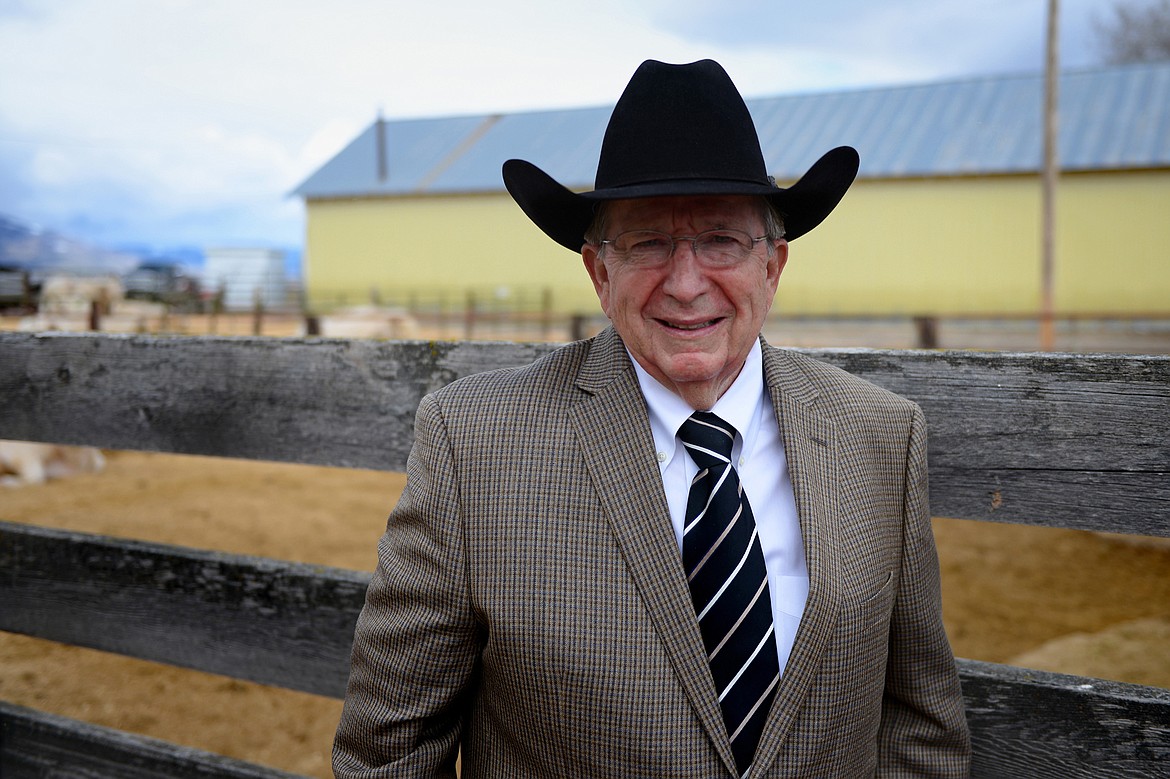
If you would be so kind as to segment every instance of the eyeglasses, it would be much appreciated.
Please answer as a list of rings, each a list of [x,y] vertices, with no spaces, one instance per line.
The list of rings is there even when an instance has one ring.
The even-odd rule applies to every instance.
[[[705,231],[693,236],[673,236],[662,232],[647,230],[628,231],[618,234],[614,239],[601,241],[601,246],[609,246],[617,257],[627,264],[641,268],[654,268],[664,266],[673,254],[679,242],[689,241],[696,257],[705,267],[724,268],[737,265],[751,255],[756,243],[767,240],[768,236],[754,237],[744,231],[733,229],[715,229]]]

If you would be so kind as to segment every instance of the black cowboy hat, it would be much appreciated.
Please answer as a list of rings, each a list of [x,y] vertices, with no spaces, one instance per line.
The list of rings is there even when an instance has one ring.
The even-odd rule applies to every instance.
[[[742,98],[725,70],[711,59],[678,66],[647,59],[636,71],[613,110],[603,141],[593,192],[575,193],[559,184],[541,169],[525,160],[511,159],[502,165],[505,187],[528,217],[555,242],[578,253],[599,201],[672,195],[762,195],[769,199],[784,218],[787,240],[793,240],[816,227],[837,205],[856,176],[860,158],[852,147],[838,147],[825,154],[791,188],[779,188],[767,173],[754,123]]]

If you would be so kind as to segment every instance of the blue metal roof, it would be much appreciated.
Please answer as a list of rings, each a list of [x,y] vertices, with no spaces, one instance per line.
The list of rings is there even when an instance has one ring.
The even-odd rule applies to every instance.
[[[796,179],[825,151],[843,143],[859,149],[862,178],[928,177],[1028,173],[1040,170],[1043,144],[1043,77],[1029,75],[983,77],[960,81],[752,99],[747,101],[757,127],[769,171],[782,182]],[[308,199],[359,196],[501,191],[500,165],[513,156],[533,161],[571,189],[591,189],[603,135],[613,106],[595,108],[398,121],[375,122],[293,192]],[[1154,63],[1066,73],[1061,77],[1059,154],[1063,169],[1072,171],[1170,167],[1170,63]]]

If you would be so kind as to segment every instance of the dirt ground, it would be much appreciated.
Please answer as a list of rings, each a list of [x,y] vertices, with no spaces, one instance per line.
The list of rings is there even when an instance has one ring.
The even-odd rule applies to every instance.
[[[943,578],[946,624],[958,656],[1170,688],[1170,546],[1166,542],[1078,532],[941,519],[935,521]],[[375,542],[403,482],[400,474],[144,453],[108,452],[106,471],[34,486],[0,490],[0,518],[13,521],[363,570],[373,567]],[[328,754],[341,702],[12,635],[0,633],[0,699],[316,777],[329,777]]]

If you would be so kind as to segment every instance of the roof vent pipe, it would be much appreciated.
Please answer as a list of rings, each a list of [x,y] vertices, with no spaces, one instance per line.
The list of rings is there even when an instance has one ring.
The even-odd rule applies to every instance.
[[[387,167],[387,158],[385,122],[380,109],[379,111],[375,127],[376,150],[377,175],[379,183],[385,182],[388,176]]]

